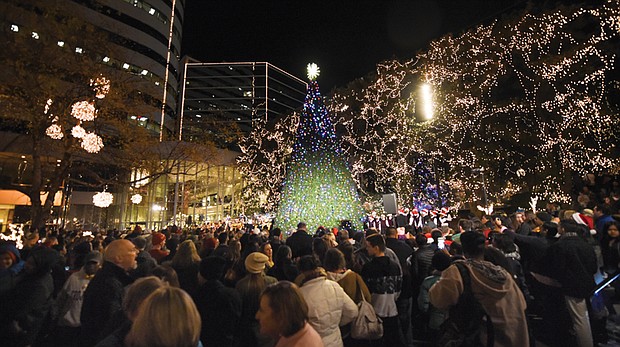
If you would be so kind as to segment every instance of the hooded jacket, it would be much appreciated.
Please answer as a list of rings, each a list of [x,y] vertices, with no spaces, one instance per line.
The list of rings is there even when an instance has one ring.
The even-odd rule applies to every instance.
[[[491,319],[494,329],[495,347],[510,346],[529,346],[528,332],[525,312],[526,302],[517,284],[506,270],[487,261],[470,259],[462,261],[470,272],[472,292]],[[452,306],[456,305],[464,289],[462,279],[457,266],[453,264],[442,272],[440,280],[429,290],[430,303],[439,309],[447,310]],[[482,341],[486,341],[486,335],[484,331],[481,337]],[[483,323],[483,329],[487,326]]]

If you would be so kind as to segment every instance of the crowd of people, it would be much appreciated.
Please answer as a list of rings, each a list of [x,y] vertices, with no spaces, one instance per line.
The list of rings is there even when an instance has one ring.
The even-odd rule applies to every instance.
[[[540,340],[550,346],[593,346],[606,340],[605,321],[618,317],[611,304],[619,298],[618,281],[608,283],[617,273],[620,260],[620,223],[611,216],[619,211],[602,202],[590,210],[518,211],[510,215],[462,216],[446,225],[405,226],[404,236],[394,227],[357,231],[341,228],[309,230],[302,221],[287,239],[279,229],[225,228],[183,230],[173,227],[149,234],[138,227],[125,233],[37,232],[25,236],[22,250],[9,241],[0,244],[0,338],[6,346],[380,346],[447,345],[449,325],[468,325],[469,336],[482,345],[507,346],[529,346]],[[361,301],[369,301],[383,324],[383,334],[379,339],[359,340],[350,335]]]

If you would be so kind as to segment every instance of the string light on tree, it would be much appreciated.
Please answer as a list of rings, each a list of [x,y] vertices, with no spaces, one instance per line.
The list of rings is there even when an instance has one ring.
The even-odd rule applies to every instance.
[[[99,99],[103,99],[109,93],[110,87],[110,80],[102,76],[100,76],[93,80],[91,78],[90,84],[93,89],[95,93],[95,97]]]
[[[64,136],[61,126],[57,124],[51,124],[46,130],[46,135],[55,140],[59,140],[63,138]]]
[[[72,136],[79,139],[83,138],[86,134],[86,130],[78,124],[79,125],[74,126],[71,131]]]

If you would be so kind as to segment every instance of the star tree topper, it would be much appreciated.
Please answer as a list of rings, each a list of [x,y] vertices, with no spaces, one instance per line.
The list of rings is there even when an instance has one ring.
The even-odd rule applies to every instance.
[[[320,73],[320,69],[317,64],[313,63],[309,63],[307,66],[307,75],[310,80],[316,80]]]

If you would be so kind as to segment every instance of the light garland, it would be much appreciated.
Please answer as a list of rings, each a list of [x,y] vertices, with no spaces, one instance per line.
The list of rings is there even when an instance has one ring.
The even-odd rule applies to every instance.
[[[142,202],[143,198],[140,194],[133,194],[130,199],[133,204],[140,204]]]
[[[98,153],[104,146],[103,142],[101,138],[101,137],[94,133],[86,133],[81,139],[81,147],[89,153]]]
[[[8,231],[10,231],[10,234],[0,233],[0,240],[6,241],[15,242],[16,248],[21,250],[23,247],[23,239],[24,233],[22,225],[15,224],[9,223],[8,227]]]
[[[96,193],[93,197],[93,203],[96,207],[105,208],[109,207],[113,202],[113,195],[110,193],[104,190],[104,191]]]
[[[72,105],[72,109],[71,114],[77,119],[83,121],[93,121],[96,117],[96,111],[94,103],[87,101],[78,101]]]

